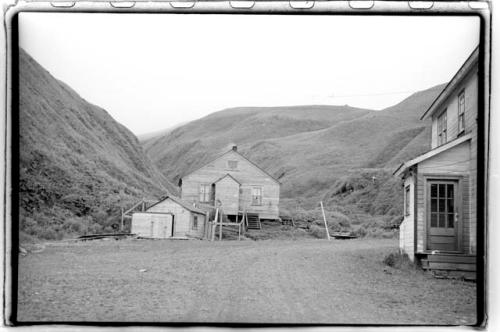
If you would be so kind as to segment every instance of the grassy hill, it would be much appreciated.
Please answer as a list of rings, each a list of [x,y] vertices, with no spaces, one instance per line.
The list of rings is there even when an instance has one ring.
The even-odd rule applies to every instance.
[[[158,172],[142,149],[137,138],[126,128],[118,123],[104,110],[87,102],[65,84],[57,80],[24,51],[20,48],[19,59],[20,76],[19,123],[20,173],[19,186],[20,228],[24,233],[45,238],[60,238],[63,234],[74,233],[110,231],[110,225],[118,221],[119,209],[142,197],[157,196],[176,189],[169,181]]]
[[[343,106],[311,106],[259,108],[255,107],[235,108],[211,114],[203,118],[180,127],[162,136],[148,140],[143,144],[149,156],[158,168],[171,182],[176,183],[179,178],[197,168],[226,150],[233,144],[237,144],[240,152],[265,169],[282,183],[280,208],[283,212],[299,214],[299,211],[315,211],[320,200],[326,202],[330,210],[350,216],[350,220],[356,220],[356,215],[383,216],[385,222],[400,215],[402,205],[399,181],[392,177],[392,171],[400,163],[429,149],[429,123],[420,121],[420,116],[444,87],[440,85],[412,95],[398,104],[381,111],[374,111]]]

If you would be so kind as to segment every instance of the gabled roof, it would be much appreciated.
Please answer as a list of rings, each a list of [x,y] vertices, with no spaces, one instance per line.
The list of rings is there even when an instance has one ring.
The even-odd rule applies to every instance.
[[[184,178],[196,172],[204,167],[209,164],[221,158],[227,154],[232,152],[237,154],[241,157],[259,170],[274,181],[279,185],[281,184],[279,181],[256,164],[247,158],[237,151],[232,149],[231,149],[206,163],[200,167],[189,173],[183,176],[180,180],[181,182],[182,178]]]
[[[162,202],[163,202],[168,199],[170,199],[176,203],[180,205],[186,209],[192,212],[205,215],[206,211],[203,210],[195,207],[191,204],[177,197],[170,195],[166,195],[157,202],[148,208],[146,211],[157,205]]]
[[[230,174],[226,174],[215,181],[213,182],[216,183],[227,177],[229,177],[240,185],[242,184],[232,176]]]
[[[442,105],[463,80],[470,72],[475,66],[478,62],[479,58],[479,45],[471,54],[454,76],[451,80],[441,92],[431,105],[421,117],[420,120],[424,120],[442,106]]]
[[[431,150],[411,160],[401,164],[392,174],[396,176],[399,176],[405,172],[409,168],[423,161],[443,152],[452,148],[472,138],[472,134],[467,134]]]

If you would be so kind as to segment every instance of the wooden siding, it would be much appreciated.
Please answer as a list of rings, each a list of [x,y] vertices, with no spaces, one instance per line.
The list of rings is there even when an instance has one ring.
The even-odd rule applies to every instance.
[[[228,175],[220,180],[215,184],[215,196],[216,200],[220,200],[222,204],[223,210],[225,214],[234,215],[238,214],[239,208],[239,200],[240,184]]]
[[[227,174],[233,176],[237,181],[241,183],[239,199],[239,210],[259,214],[262,219],[279,219],[279,201],[280,185],[272,178],[264,172],[241,156],[236,152],[230,151],[219,158],[183,178],[181,191],[183,200],[190,202],[195,202],[199,203],[199,188],[200,184],[211,184]],[[262,188],[262,204],[259,206],[252,205],[251,188],[255,186]],[[237,168],[233,169],[229,168],[227,163],[229,160],[238,162]],[[226,206],[222,208],[226,211]]]
[[[174,214],[174,237],[182,237],[187,236],[199,238],[203,238],[205,221],[206,216],[196,213],[190,211],[185,208],[179,204],[168,198],[165,200],[147,210],[146,212],[160,212],[162,213],[169,212]],[[198,230],[192,230],[193,216],[196,214],[198,217]]]
[[[410,260],[414,261],[414,192],[415,188],[414,183],[413,176],[408,176],[404,181],[403,193],[404,191],[404,194],[408,185],[410,190],[409,201],[409,213],[404,215],[404,219],[400,226],[400,232],[399,237],[400,245],[400,249],[409,256]]]

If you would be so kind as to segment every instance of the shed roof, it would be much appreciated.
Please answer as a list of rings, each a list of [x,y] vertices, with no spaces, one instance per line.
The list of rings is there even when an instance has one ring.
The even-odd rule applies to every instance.
[[[207,211],[194,207],[192,204],[172,195],[166,195],[147,209],[146,211],[164,201],[168,199],[170,199],[176,203],[180,205],[186,209],[192,212],[205,215]]]
[[[244,156],[236,150],[232,148],[224,153],[211,160],[200,167],[189,173],[183,176],[180,180],[181,182],[183,177],[184,178],[196,172],[204,167],[209,164],[215,161],[229,153],[235,153],[239,155],[241,157],[259,170],[279,185],[281,184],[278,180],[271,175],[259,166]]]
[[[401,164],[392,174],[398,176],[405,172],[409,168],[423,161],[443,152],[452,148],[472,138],[472,134],[467,134],[431,150],[411,160]]]
[[[422,120],[433,114],[436,110],[440,108],[443,104],[458,86],[467,76],[472,69],[477,65],[479,57],[479,45],[471,54],[454,76],[451,80],[441,92],[431,105],[420,118]]]

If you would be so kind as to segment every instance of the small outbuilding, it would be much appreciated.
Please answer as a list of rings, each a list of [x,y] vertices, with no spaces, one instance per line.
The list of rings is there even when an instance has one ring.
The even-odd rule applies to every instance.
[[[206,222],[208,221],[207,212],[190,204],[177,197],[168,195],[142,212],[137,212],[132,215],[132,226],[131,232],[141,237],[154,238],[203,238],[205,234]]]

